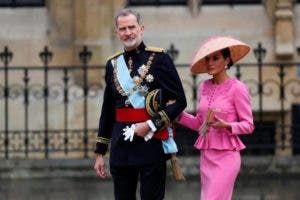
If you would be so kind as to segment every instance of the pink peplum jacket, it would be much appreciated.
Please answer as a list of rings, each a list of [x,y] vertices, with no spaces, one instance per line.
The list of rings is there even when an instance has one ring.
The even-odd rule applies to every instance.
[[[240,150],[245,148],[245,146],[238,135],[243,134],[249,134],[253,132],[254,128],[252,111],[251,106],[251,98],[247,86],[242,82],[234,78],[230,78],[220,84],[214,84],[211,79],[203,81],[198,90],[199,98],[197,108],[196,116],[190,114],[185,112],[181,113],[178,119],[178,123],[196,131],[198,131],[205,118],[209,108],[213,109],[215,115],[227,122],[230,123],[231,129],[222,128],[216,129],[218,128],[209,127],[206,137],[200,134],[194,145],[198,149],[234,150]]]

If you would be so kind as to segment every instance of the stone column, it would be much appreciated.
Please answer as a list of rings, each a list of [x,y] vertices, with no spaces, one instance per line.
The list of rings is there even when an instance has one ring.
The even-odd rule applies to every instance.
[[[275,14],[275,46],[275,52],[277,57],[280,58],[285,59],[289,59],[293,57],[294,53],[294,38],[293,9],[293,0],[278,0],[277,2]]]
[[[87,45],[92,52],[93,52],[93,56],[90,64],[105,64],[107,57],[111,55],[115,50],[114,42],[115,38],[114,33],[114,17],[117,10],[123,7],[125,0],[77,0],[74,3],[74,43],[75,49],[74,53],[77,56],[83,45]],[[80,62],[77,58],[76,63]]]
[[[100,65],[105,64],[106,58],[115,52],[114,31],[114,16],[117,10],[123,7],[126,1],[122,0],[63,0],[65,1],[57,0],[52,0],[47,2],[47,6],[49,11],[49,44],[55,52],[54,60],[57,60],[57,64],[65,64],[67,65],[72,64],[76,65],[81,63],[78,57],[79,50],[80,52],[85,44],[90,49],[93,53],[92,60],[88,63],[92,65],[95,64]]]
[[[273,22],[274,18],[274,14],[276,10],[277,0],[264,0],[263,3],[266,10],[266,12],[269,18],[270,17],[272,20]]]
[[[108,57],[115,52],[114,33],[114,20],[115,10],[119,8],[123,1],[99,0],[76,0],[74,3],[74,50],[74,63],[81,64],[78,55],[82,49],[85,44],[93,54],[91,59],[88,65],[104,65]],[[97,73],[89,73],[89,80],[95,83],[101,81],[100,79],[101,74]],[[80,80],[79,76],[76,80]]]
[[[81,64],[78,58],[78,54],[81,49],[85,44],[93,53],[92,59],[89,64],[104,64],[105,55],[104,55],[103,51],[110,51],[111,44],[112,26],[112,17],[113,15],[112,10],[112,6],[109,0],[76,0],[74,3],[74,53],[75,63]]]
[[[51,65],[68,65],[73,64],[73,55],[72,51],[74,38],[73,37],[73,0],[63,0],[65,1],[57,0],[50,0],[52,1],[47,1],[47,5],[49,14],[49,19],[48,42],[49,47],[50,45],[50,50],[54,52],[54,56]]]
[[[277,2],[275,14],[275,52],[277,57],[281,59],[291,59],[294,55],[295,48],[294,47],[294,28],[293,15],[294,17],[293,8],[293,0],[278,0]],[[284,143],[287,148],[283,149],[277,148],[276,154],[283,155],[292,155],[291,142],[291,133],[285,128],[285,139]],[[290,123],[290,116],[285,116],[285,122],[286,124]],[[278,139],[276,142],[278,143]]]
[[[293,15],[294,17],[293,8],[293,0],[264,0],[266,12],[273,22],[274,26],[275,56],[279,59],[283,60],[287,60],[292,58],[294,54],[294,28]],[[277,155],[292,155],[291,142],[291,134],[288,128],[281,129],[280,125],[276,130],[275,139],[276,146],[275,153]],[[290,124],[290,117],[288,113],[284,117],[285,124]],[[286,148],[282,148],[282,143],[281,132],[284,131],[285,135],[285,139],[283,142]],[[295,68],[290,68],[287,72],[291,73]],[[277,124],[282,124],[279,120]],[[293,72],[291,74],[297,74]]]
[[[195,17],[199,14],[200,8],[200,3],[202,3],[202,0],[188,0],[188,5],[190,9],[190,11],[193,17]]]
[[[125,6],[126,0],[52,0],[47,2],[47,6],[49,11],[49,45],[54,54],[53,60],[50,64],[57,65],[80,65],[79,52],[83,50],[83,46],[87,46],[92,53],[92,57],[88,64],[91,65],[103,65],[106,63],[106,59],[116,51],[116,44],[114,33],[114,18],[116,11]],[[99,80],[100,74],[98,73],[90,73],[88,80],[95,81]],[[80,74],[74,73],[75,79],[80,84],[82,75]]]

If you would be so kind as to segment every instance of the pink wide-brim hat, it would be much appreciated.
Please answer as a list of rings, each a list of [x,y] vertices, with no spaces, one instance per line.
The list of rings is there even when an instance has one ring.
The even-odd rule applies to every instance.
[[[229,36],[214,36],[209,38],[202,43],[201,43],[192,60],[192,62],[190,68],[191,72],[195,74],[204,73],[208,72],[207,71],[207,64],[205,60],[205,57],[214,52],[221,50],[225,48],[229,48],[230,50],[230,57],[233,63],[235,63],[246,55],[250,50],[250,46],[236,39]]]

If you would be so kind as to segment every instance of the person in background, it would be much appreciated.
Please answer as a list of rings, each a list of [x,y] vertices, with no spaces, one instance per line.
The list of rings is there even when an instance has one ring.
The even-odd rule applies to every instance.
[[[95,151],[96,157],[94,168],[97,174],[102,178],[107,178],[107,172],[105,166],[105,157],[110,143],[109,165],[114,185],[114,194],[116,200],[135,200],[138,182],[140,186],[140,198],[143,200],[159,200],[164,199],[165,192],[166,172],[166,160],[171,157],[166,153],[163,145],[165,141],[169,141],[172,131],[171,124],[175,119],[186,107],[186,100],[181,82],[175,67],[171,58],[160,48],[146,46],[143,41],[144,26],[141,23],[140,14],[130,9],[122,9],[117,15],[115,19],[116,31],[116,35],[124,47],[123,51],[116,54],[109,58],[106,64],[106,72],[105,77],[106,85],[104,93],[103,102]],[[166,105],[170,99],[176,101],[170,105]],[[159,99],[158,103],[155,99]]]
[[[192,115],[186,112],[182,112],[179,117],[177,122],[182,125],[199,132],[199,136],[194,145],[200,152],[200,160],[201,200],[231,200],[235,181],[240,169],[241,163],[240,150],[244,149],[245,147],[238,135],[252,133],[254,129],[253,117],[251,106],[251,100],[247,86],[242,82],[228,75],[227,69],[247,54],[251,48],[248,45],[234,38],[225,36],[213,36],[204,41],[200,46],[194,57],[190,68],[192,73],[197,74],[207,73],[211,78],[202,82],[198,88],[198,102],[196,114]]]

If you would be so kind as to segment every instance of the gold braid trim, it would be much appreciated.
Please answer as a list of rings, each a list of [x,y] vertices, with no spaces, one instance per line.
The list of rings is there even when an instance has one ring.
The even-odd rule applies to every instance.
[[[164,128],[169,126],[170,122],[170,120],[166,113],[162,110],[162,111],[159,112],[158,114],[159,114],[161,118],[164,123]]]
[[[157,47],[155,47],[149,46],[145,48],[146,51],[157,52],[164,52],[165,50],[165,49]]]
[[[154,116],[157,112],[158,102],[155,101],[155,98],[157,94],[159,91],[159,89],[155,89],[148,93],[148,95],[146,97],[146,109],[148,113],[150,116]]]
[[[137,76],[133,77],[134,85],[134,86],[129,92],[125,92],[122,88],[119,82],[117,75],[118,74],[117,67],[117,60],[115,57],[113,60],[113,70],[114,80],[115,86],[118,91],[122,96],[126,96],[128,97],[136,91],[139,91],[142,83],[146,77],[150,68],[155,55],[155,53],[152,53],[149,57],[145,66],[143,63],[142,67],[141,65],[138,70],[139,76]]]
[[[113,55],[109,57],[108,57],[107,61],[108,61],[122,54],[123,52],[124,51],[120,51],[118,52]]]
[[[96,142],[102,143],[103,144],[107,144],[108,145],[110,141],[109,139],[102,137],[97,137]]]

